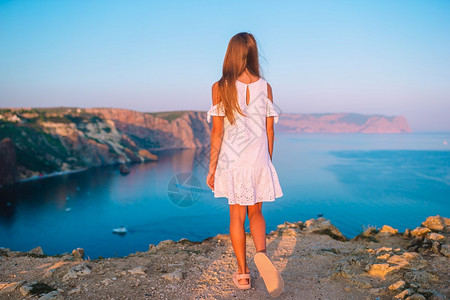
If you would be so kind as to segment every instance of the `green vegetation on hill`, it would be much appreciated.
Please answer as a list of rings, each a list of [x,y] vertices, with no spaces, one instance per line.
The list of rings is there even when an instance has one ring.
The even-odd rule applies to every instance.
[[[353,113],[349,113],[339,119],[339,122],[343,122],[360,126],[367,122],[367,120],[372,116],[359,114]]]
[[[168,112],[163,112],[145,113],[151,115],[153,115],[152,116],[164,119],[170,122],[180,117],[188,111],[166,111]]]
[[[69,155],[69,154],[59,139],[45,132],[40,128],[34,124],[29,125],[27,124],[19,125],[16,123],[4,121],[0,121],[0,140],[7,137],[11,138],[14,142],[17,160],[18,165],[22,166],[29,170],[49,173],[59,171],[60,168],[58,163],[64,162]]]

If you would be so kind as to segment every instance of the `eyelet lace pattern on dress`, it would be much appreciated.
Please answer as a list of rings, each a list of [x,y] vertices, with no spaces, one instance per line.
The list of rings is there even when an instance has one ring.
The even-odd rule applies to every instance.
[[[225,111],[222,105],[220,104],[215,104],[217,105],[213,105],[209,111],[207,113],[207,122],[210,123],[211,117],[212,116],[225,116]]]
[[[251,84],[245,84],[236,80],[236,86],[238,94],[238,102],[245,116],[235,113],[236,123],[231,125],[226,117],[224,120],[224,133],[215,175],[214,198],[224,197],[228,198],[228,204],[252,205],[256,203],[273,201],[283,195],[276,170],[269,157],[266,129],[266,117],[274,117],[274,123],[278,122],[279,116],[267,94],[267,82],[261,79]],[[225,112],[220,102],[212,107],[207,113],[207,122],[211,122],[211,116],[225,116]],[[249,105],[246,105],[246,96],[247,86],[250,94]]]

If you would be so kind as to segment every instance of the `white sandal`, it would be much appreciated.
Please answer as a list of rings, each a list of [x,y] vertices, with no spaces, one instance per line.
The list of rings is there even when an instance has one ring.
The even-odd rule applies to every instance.
[[[243,290],[251,288],[250,275],[249,273],[240,274],[237,272],[235,272],[232,278],[234,283],[239,289],[243,289]],[[240,278],[241,279],[248,279],[249,284],[243,284],[239,283]]]
[[[284,286],[284,282],[281,275],[275,267],[266,253],[262,252],[255,253],[254,260],[255,264],[257,267],[260,274],[263,279],[267,289],[269,293],[272,297],[278,297],[283,292]]]

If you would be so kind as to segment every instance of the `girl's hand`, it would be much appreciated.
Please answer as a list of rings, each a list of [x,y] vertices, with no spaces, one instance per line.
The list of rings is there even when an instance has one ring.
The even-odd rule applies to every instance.
[[[207,176],[206,182],[209,188],[214,191],[214,180],[215,172],[209,172]]]

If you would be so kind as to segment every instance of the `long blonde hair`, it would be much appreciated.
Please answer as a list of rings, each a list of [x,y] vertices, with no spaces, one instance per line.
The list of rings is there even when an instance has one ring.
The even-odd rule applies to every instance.
[[[227,118],[231,124],[235,124],[235,117],[234,113],[237,112],[244,116],[237,99],[237,92],[235,83],[239,75],[240,75],[245,71],[246,67],[250,73],[255,76],[260,77],[260,69],[258,51],[256,39],[254,37],[251,33],[242,32],[233,36],[229,42],[223,64],[222,76],[218,83],[218,86],[220,101],[223,106]]]

